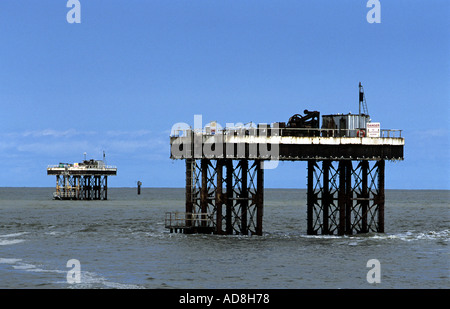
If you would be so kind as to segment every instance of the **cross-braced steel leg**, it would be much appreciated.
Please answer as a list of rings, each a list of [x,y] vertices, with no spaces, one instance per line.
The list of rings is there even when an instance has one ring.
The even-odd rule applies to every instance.
[[[263,171],[260,160],[250,161],[243,159],[238,161],[235,166],[231,161],[226,163],[227,169],[227,176],[226,180],[227,188],[226,199],[227,211],[226,218],[227,234],[238,234],[245,235],[249,234],[262,235],[263,202],[264,198],[263,193]]]
[[[322,161],[321,167],[316,160],[308,160],[308,166],[307,202],[307,221],[308,226],[307,231],[308,235],[325,234],[332,234],[336,231],[340,232],[343,228],[342,215],[344,211],[343,204],[343,197],[339,195],[340,189],[342,185],[340,182],[339,176],[341,169],[335,167],[332,161],[328,160]]]
[[[67,173],[67,174],[56,175],[56,196],[62,199],[79,200],[107,200],[107,175],[71,175]]]
[[[378,161],[370,167],[370,162],[366,160],[361,161],[353,168],[352,161],[339,161],[337,167],[330,160],[324,160],[321,165],[316,160],[308,160],[307,206],[307,231],[309,235],[338,233],[338,235],[358,233],[377,232],[384,232],[384,161]]]
[[[375,162],[371,167],[368,161],[360,161],[352,171],[353,181],[352,191],[354,195],[351,211],[351,225],[349,230],[351,233],[384,232],[384,173],[385,163],[383,159]]]
[[[263,171],[260,160],[250,161],[244,159],[237,161],[235,165],[232,160],[223,159],[217,160],[201,159],[203,160],[186,160],[186,213],[189,217],[186,221],[186,225],[193,225],[203,227],[206,232],[213,232],[219,234],[251,234],[262,235],[263,199]],[[190,229],[194,232],[201,232],[200,229]],[[212,220],[205,220],[206,216]],[[195,218],[202,219],[197,222]]]

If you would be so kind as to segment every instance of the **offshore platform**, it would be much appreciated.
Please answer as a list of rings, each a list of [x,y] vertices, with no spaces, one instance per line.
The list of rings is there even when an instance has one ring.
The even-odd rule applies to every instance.
[[[323,115],[320,127],[320,112],[304,110],[304,115],[295,114],[286,122],[245,126],[221,127],[214,121],[203,127],[194,124],[194,129],[187,127],[173,131],[170,138],[171,159],[186,161],[186,187],[185,212],[166,212],[165,225],[171,232],[255,235],[263,235],[264,169],[268,164],[280,161],[307,161],[307,234],[342,235],[372,232],[384,233],[385,183],[385,161],[404,160],[404,139],[401,135],[401,130],[381,129],[379,122],[372,122],[369,116],[363,86],[359,83],[359,114],[337,114]]]
[[[106,165],[104,160],[96,160],[92,159],[88,160],[84,159],[82,162],[70,164],[68,163],[60,163],[57,165],[48,166],[47,171],[47,175],[56,175],[56,192],[53,193],[53,198],[60,200],[107,200],[107,180],[108,176],[113,176],[117,175],[117,168],[114,166],[110,166]]]

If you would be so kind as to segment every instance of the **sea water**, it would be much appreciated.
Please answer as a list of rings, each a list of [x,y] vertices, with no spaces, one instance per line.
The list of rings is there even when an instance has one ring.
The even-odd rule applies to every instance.
[[[350,236],[310,236],[306,234],[306,191],[290,189],[266,189],[262,236],[187,235],[171,233],[164,226],[165,212],[184,211],[184,189],[156,188],[142,188],[142,193],[138,196],[135,188],[109,188],[107,201],[64,201],[52,200],[53,188],[0,188],[0,288],[124,288],[239,289],[358,288],[450,288],[450,261],[449,256],[450,222],[449,191],[386,190],[385,232]],[[379,261],[379,283],[369,283],[368,274],[373,269],[367,263],[372,259]],[[68,280],[75,267],[67,262],[74,259],[79,262],[79,281]]]

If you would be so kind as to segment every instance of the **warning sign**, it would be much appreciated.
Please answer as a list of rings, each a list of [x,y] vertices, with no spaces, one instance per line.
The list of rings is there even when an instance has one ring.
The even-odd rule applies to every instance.
[[[367,136],[370,137],[380,137],[380,123],[378,122],[374,122],[370,123],[367,123],[366,126]]]

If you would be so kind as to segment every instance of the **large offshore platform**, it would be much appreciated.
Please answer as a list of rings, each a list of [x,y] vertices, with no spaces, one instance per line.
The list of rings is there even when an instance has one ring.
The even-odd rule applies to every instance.
[[[165,225],[171,232],[258,235],[262,235],[263,229],[264,182],[264,166],[271,161],[307,161],[307,235],[334,234],[340,235],[373,232],[384,232],[385,186],[385,161],[403,160],[404,141],[401,130],[381,129],[379,122],[372,122],[369,116],[363,86],[359,83],[359,114],[323,114],[320,127],[320,112],[304,110],[304,115],[295,114],[286,122],[222,128],[213,121],[203,128],[188,128],[177,130],[170,136],[171,159],[186,161],[186,187],[185,212],[166,212]]]
[[[117,175],[117,168],[114,166],[107,166],[103,160],[85,160],[79,163],[75,163],[71,164],[67,163],[60,163],[57,165],[48,166],[47,171],[47,175],[56,175],[56,190],[53,194],[53,199],[64,200],[107,200],[108,176],[112,176]]]

